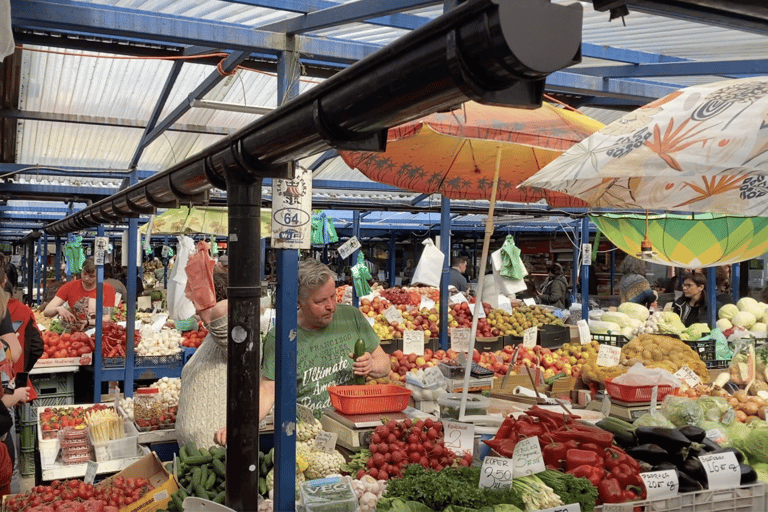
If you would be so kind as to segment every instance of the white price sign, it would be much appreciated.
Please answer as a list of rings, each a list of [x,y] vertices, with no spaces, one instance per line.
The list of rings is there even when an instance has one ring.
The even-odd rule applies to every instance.
[[[674,375],[690,387],[694,387],[702,383],[701,378],[692,370],[686,366],[682,366]]]
[[[451,328],[450,332],[451,342],[451,349],[452,349],[458,352],[468,352],[469,348],[470,334],[470,328]]]
[[[424,308],[428,309],[432,309],[435,305],[435,301],[425,296],[422,296],[421,301],[419,307],[420,310]]]
[[[439,384],[444,381],[444,377],[440,369],[436,366],[432,366],[424,369],[424,375],[423,379],[425,387],[430,388]]]
[[[741,476],[740,467],[735,455],[732,451],[714,454],[705,454],[698,456],[701,462],[707,475],[709,490],[720,489],[730,489],[739,487]]]
[[[473,453],[474,445],[474,434],[475,426],[472,424],[468,424],[451,421],[443,421],[444,429],[444,443],[445,447],[451,450],[458,455],[462,455],[466,452]]]
[[[523,335],[523,347],[528,348],[534,348],[537,343],[537,336],[538,330],[536,326],[524,330]]]
[[[391,325],[396,321],[399,325],[403,325],[405,321],[400,311],[394,306],[390,306],[386,311],[385,309],[384,315],[387,320]]]
[[[511,314],[513,312],[511,302],[507,296],[503,295],[498,295],[498,305],[499,309]]]
[[[579,335],[581,345],[590,344],[592,340],[592,338],[587,321],[582,319],[582,320],[577,321],[577,324]]]
[[[563,505],[558,507],[550,508],[539,511],[540,512],[581,512],[580,503],[572,503],[574,504]]]
[[[98,463],[94,461],[88,461],[87,463],[85,476],[84,477],[84,482],[87,484],[93,484],[94,481],[97,474],[98,468]]]
[[[531,298],[527,298],[523,299],[523,304],[527,306],[533,306],[536,304],[535,299]]]
[[[468,302],[466,298],[463,293],[459,292],[449,297],[449,302],[452,304],[460,304],[464,302]]]
[[[334,452],[338,435],[336,432],[329,432],[321,431],[317,434],[314,446],[314,450],[327,453],[332,453]]]
[[[479,311],[478,316],[479,314],[478,318],[485,318],[486,316],[484,310],[482,306],[476,309],[480,310]],[[470,303],[469,306],[471,312],[474,317],[475,314],[475,310],[477,305],[475,302],[474,304]]]
[[[536,436],[523,439],[516,444],[513,454],[514,468],[513,473],[514,477],[520,477],[534,474],[542,472],[546,469],[538,439]]]
[[[296,166],[293,179],[273,179],[272,187],[271,247],[282,249],[309,249],[311,244],[312,188],[312,170]],[[243,242],[238,239],[237,233],[231,232],[228,239],[232,243]]]
[[[361,247],[360,242],[355,235],[353,237],[339,247],[337,250],[341,259],[345,259]]]
[[[424,332],[417,330],[405,330],[403,333],[403,352],[406,354],[411,354],[424,355]]]
[[[679,489],[679,484],[676,470],[667,470],[663,471],[659,471],[640,473],[647,491],[647,499],[653,500],[677,496]]]
[[[307,407],[300,404],[296,404],[296,411],[297,417],[300,421],[312,424],[315,420],[312,410]]]
[[[605,367],[614,367],[618,365],[620,361],[621,352],[621,348],[612,346],[605,344],[601,344],[600,347],[597,358],[597,365]]]
[[[582,261],[584,265],[591,265],[592,251],[592,244],[586,243],[582,245]]]
[[[479,488],[503,489],[511,486],[513,479],[513,471],[512,460],[507,458],[486,456],[483,461],[479,483]]]
[[[97,265],[104,265],[105,261],[105,257],[108,251],[109,241],[108,237],[95,237],[94,242],[95,247],[94,262]]]

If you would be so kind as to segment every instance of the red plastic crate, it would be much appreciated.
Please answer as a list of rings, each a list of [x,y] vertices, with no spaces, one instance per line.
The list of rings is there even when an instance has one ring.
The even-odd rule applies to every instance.
[[[367,385],[333,386],[328,387],[332,406],[341,413],[349,415],[394,412],[403,411],[408,405],[412,390],[397,385],[385,384],[383,385]]]
[[[615,398],[627,402],[651,402],[654,385],[649,385],[635,386],[620,384],[612,382],[613,379],[607,378],[605,382],[606,391],[611,398]],[[665,396],[675,389],[669,385],[658,385],[657,400],[661,401]]]

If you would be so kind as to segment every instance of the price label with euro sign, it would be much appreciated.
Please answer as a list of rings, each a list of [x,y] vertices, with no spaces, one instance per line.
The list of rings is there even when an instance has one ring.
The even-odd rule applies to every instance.
[[[679,486],[677,474],[676,470],[667,470],[663,471],[657,471],[640,473],[646,488],[648,499],[658,499],[672,497],[678,494]]]

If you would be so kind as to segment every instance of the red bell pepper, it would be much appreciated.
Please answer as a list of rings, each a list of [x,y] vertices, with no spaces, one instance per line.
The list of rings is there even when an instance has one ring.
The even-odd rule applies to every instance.
[[[573,440],[582,443],[593,443],[604,448],[612,447],[614,435],[609,432],[590,429],[589,431],[581,430],[561,431],[552,433],[551,438],[555,441],[566,441]]]
[[[606,474],[605,470],[601,468],[584,465],[568,471],[566,473],[579,478],[587,478],[596,488]]]
[[[604,454],[605,466],[608,470],[612,470],[615,467],[621,464],[626,464],[636,472],[639,472],[639,465],[637,461],[620,448],[614,446],[612,447],[606,448]]]
[[[556,469],[561,469],[565,466],[563,463],[566,459],[568,448],[565,443],[560,442],[556,443],[553,442],[544,446],[542,453],[545,465],[549,465]]]
[[[537,437],[545,433],[544,428],[540,422],[536,423],[518,422],[516,426],[517,433],[522,436],[527,437]]]
[[[573,470],[580,466],[584,465],[594,467],[601,467],[603,463],[602,459],[596,452],[577,449],[572,449],[567,452],[566,459],[566,467],[567,471]]]
[[[608,477],[602,479],[597,485],[599,496],[603,503],[621,503],[625,501],[624,490],[616,479],[612,477]]]
[[[620,486],[624,489],[634,484],[635,481],[633,477],[634,472],[628,465],[624,464],[619,464],[611,469],[610,474],[619,482]]]
[[[582,443],[579,445],[579,449],[588,451],[592,451],[596,453],[602,457],[604,457],[604,448],[594,443]]]
[[[513,458],[514,449],[517,443],[517,440],[507,439],[502,439],[498,447],[496,450],[501,456],[509,458]]]

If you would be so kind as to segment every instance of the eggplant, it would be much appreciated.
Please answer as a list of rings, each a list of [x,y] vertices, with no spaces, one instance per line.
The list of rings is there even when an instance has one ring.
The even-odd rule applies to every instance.
[[[708,438],[703,439],[700,443],[704,445],[704,451],[709,453],[713,451],[718,450],[722,447],[721,446],[712,440]]]
[[[742,452],[736,448],[730,447],[725,448],[721,448],[708,453],[713,454],[725,453],[729,452],[734,453],[738,463],[741,464],[744,462],[745,458]]]
[[[635,431],[639,444],[656,444],[670,453],[677,452],[682,449],[690,446],[691,440],[676,429],[672,428],[656,427],[638,427]]]
[[[658,464],[669,459],[670,455],[668,451],[657,445],[651,443],[647,443],[639,446],[626,449],[626,452],[631,456],[636,459],[647,462],[653,465]]]
[[[701,462],[698,458],[688,458],[677,468],[682,472],[701,484],[706,489],[708,485],[708,481],[706,472]]]
[[[668,470],[677,469],[677,466],[669,462],[664,461],[657,464],[652,467],[652,471],[663,471]]]
[[[740,464],[740,485],[750,484],[756,481],[758,477],[756,471],[750,466],[746,464]]]
[[[677,473],[679,488],[680,493],[694,492],[702,490],[704,488],[701,483],[691,477],[678,469]]]
[[[700,443],[706,438],[706,431],[698,426],[690,425],[678,428],[677,430],[691,441],[693,442]]]

